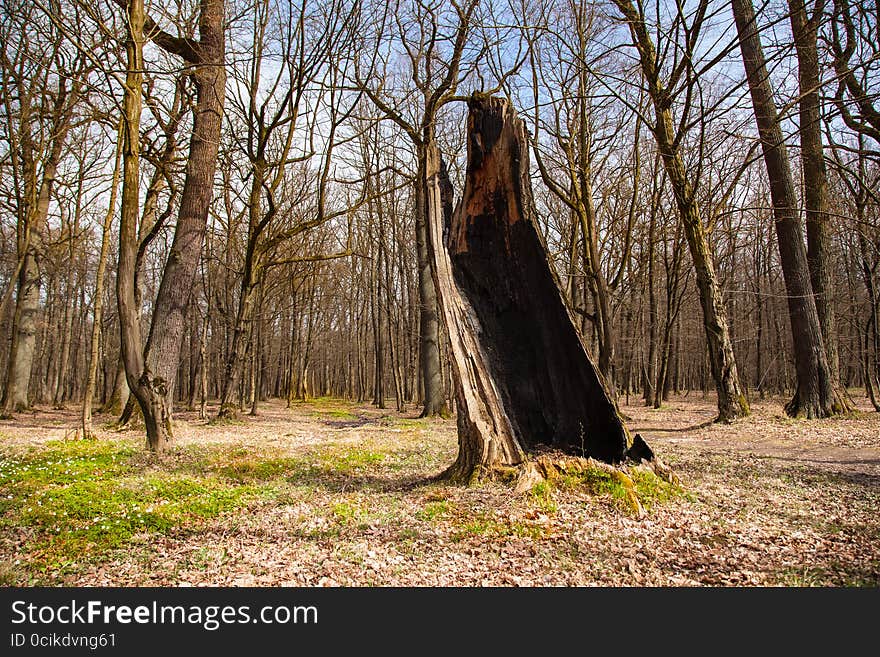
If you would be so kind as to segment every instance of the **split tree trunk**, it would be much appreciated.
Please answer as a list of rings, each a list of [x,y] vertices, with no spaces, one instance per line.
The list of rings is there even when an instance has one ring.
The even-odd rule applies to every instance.
[[[427,168],[428,244],[443,315],[450,337],[458,411],[459,455],[444,476],[464,482],[491,470],[521,464],[527,452],[541,445],[613,463],[624,459],[629,437],[605,383],[588,354],[561,293],[537,225],[531,189],[528,147],[524,126],[506,100],[474,96],[469,103],[467,176],[463,198],[456,212],[452,213],[451,187],[436,147],[428,151]],[[444,241],[440,217],[446,217],[448,232]]]
[[[172,396],[195,273],[205,236],[222,125],[226,82],[224,3],[220,0],[200,0],[199,41],[182,40],[156,29],[151,30],[150,37],[158,46],[190,63],[197,92],[185,179],[171,250],[162,275],[147,343],[141,353],[140,331],[137,325],[136,282],[136,214],[139,158],[138,131],[141,107],[142,53],[143,29],[146,23],[142,0],[115,1],[125,7],[129,18],[128,63],[124,103],[126,132],[124,178],[117,295],[120,315],[122,349],[129,386],[143,413],[149,450],[160,452],[168,449],[173,438],[171,422]]]

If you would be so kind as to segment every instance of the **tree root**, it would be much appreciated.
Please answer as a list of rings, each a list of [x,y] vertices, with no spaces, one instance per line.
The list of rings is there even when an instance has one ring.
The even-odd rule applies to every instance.
[[[545,453],[520,465],[514,493],[521,494],[529,492],[538,484],[544,481],[552,481],[566,475],[582,476],[597,472],[606,474],[623,489],[626,504],[639,519],[645,515],[645,510],[639,498],[629,469],[640,469],[652,472],[659,478],[673,485],[679,485],[679,480],[670,467],[653,454],[651,459],[642,460],[636,463],[613,465],[594,459],[555,453]]]

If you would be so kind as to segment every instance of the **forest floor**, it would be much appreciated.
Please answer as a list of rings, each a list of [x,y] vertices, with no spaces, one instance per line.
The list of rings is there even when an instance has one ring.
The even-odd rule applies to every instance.
[[[687,585],[880,586],[880,416],[858,400],[861,412],[852,417],[815,421],[786,419],[779,400],[754,403],[752,416],[731,425],[711,424],[714,403],[696,393],[671,400],[659,410],[624,404],[631,430],[642,434],[681,479],[681,487],[648,484],[638,490],[648,512],[639,518],[609,489],[574,480],[545,484],[517,497],[510,486],[491,482],[466,488],[427,482],[454,460],[457,446],[454,420],[417,419],[415,409],[403,414],[339,400],[319,399],[287,407],[277,400],[262,404],[259,416],[221,423],[203,423],[192,411],[177,414],[177,447],[159,458],[144,451],[142,433],[101,428],[97,442],[65,439],[77,422],[77,411],[45,408],[0,423],[0,585],[297,585],[442,585]]]

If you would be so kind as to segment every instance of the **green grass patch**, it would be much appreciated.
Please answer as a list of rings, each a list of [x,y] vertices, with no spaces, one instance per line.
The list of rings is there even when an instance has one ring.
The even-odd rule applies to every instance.
[[[330,397],[317,397],[304,400],[295,400],[292,405],[303,405],[311,407],[311,415],[315,417],[330,417],[338,419],[347,419],[354,420],[360,417],[352,412],[352,402],[340,398]]]
[[[216,468],[218,474],[238,482],[244,483],[258,481],[267,481],[283,477],[296,477],[308,468],[308,464],[298,458],[290,457],[262,458],[258,455],[248,453],[244,456],[232,456],[228,462]]]
[[[609,472],[598,468],[589,468],[579,472],[570,472],[564,474],[554,481],[561,487],[570,490],[583,489],[591,495],[610,498],[616,507],[633,511],[633,506],[628,497],[629,493],[625,478],[616,476]],[[678,497],[684,497],[693,501],[692,497],[679,485],[671,483],[657,476],[653,471],[633,466],[627,473],[632,482],[635,494],[639,501],[646,510],[650,510],[654,505],[666,503]],[[540,482],[535,488],[539,487],[548,482]]]
[[[653,471],[640,468],[631,468],[629,474],[634,484],[637,497],[645,508],[649,510],[655,505],[661,505],[682,497],[692,502],[697,500],[693,494],[687,492],[682,486],[670,482],[657,476]]]
[[[462,524],[453,532],[452,537],[453,541],[460,541],[470,537],[480,536],[495,539],[499,539],[515,537],[537,540],[546,537],[546,527],[526,522],[506,519],[502,520],[486,515],[481,515],[469,516],[470,520]]]
[[[8,454],[0,453],[0,487],[11,487],[16,492],[34,489],[47,485],[69,483],[86,477],[104,477],[115,476],[131,470],[130,458],[137,451],[130,446],[111,442],[93,441],[49,441],[43,449],[33,449],[25,453],[17,454]]]
[[[168,534],[179,529],[194,528],[207,520],[240,506],[258,492],[253,486],[232,485],[215,477],[191,478],[161,474],[147,477],[128,477],[79,481],[59,486],[51,486],[29,496],[14,518],[16,524],[30,527],[35,533],[27,549],[40,555],[45,570],[56,570],[83,557],[99,557],[129,541],[135,534],[150,533]]]
[[[428,521],[430,522],[447,515],[450,513],[450,503],[446,500],[439,500],[427,502],[421,510],[417,511],[415,515],[419,520]]]
[[[430,424],[430,420],[427,418],[411,418],[389,417],[387,424],[396,428],[407,429],[415,429],[424,428]]]
[[[239,416],[246,411],[240,410],[235,417],[215,415],[208,420],[207,424],[212,427],[233,426],[238,426],[246,424],[246,421]]]
[[[334,503],[331,508],[331,513],[337,521],[343,524],[348,524],[359,519],[362,515],[360,509],[356,506],[346,501]]]
[[[354,414],[347,410],[343,409],[329,409],[315,412],[315,415],[321,417],[329,417],[341,420],[357,420],[361,418],[358,415]]]
[[[557,503],[553,495],[553,485],[546,481],[543,481],[536,484],[529,493],[534,506],[546,513],[552,514],[557,512],[559,508]]]
[[[339,449],[325,450],[319,453],[318,457],[321,467],[324,471],[336,474],[347,475],[362,473],[385,460],[387,454],[364,448],[352,448],[350,449]]]
[[[225,473],[188,473],[177,464],[144,463],[143,455],[129,444],[113,441],[49,442],[44,448],[0,456],[0,527],[20,528],[26,531],[22,553],[28,557],[31,577],[40,572],[57,576],[84,562],[100,560],[136,537],[195,529],[221,514],[239,507],[264,492],[258,485],[241,481],[257,481],[283,466],[271,460],[253,476],[236,479]],[[205,466],[205,454],[196,458],[183,452],[183,459],[190,467]],[[10,570],[2,578],[12,577]]]

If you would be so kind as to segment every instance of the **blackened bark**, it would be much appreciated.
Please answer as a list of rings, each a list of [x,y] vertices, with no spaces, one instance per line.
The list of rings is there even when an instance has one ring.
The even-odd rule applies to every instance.
[[[452,478],[467,479],[479,470],[521,463],[524,453],[542,445],[614,463],[624,459],[629,437],[605,383],[589,355],[564,300],[537,226],[531,189],[528,147],[524,125],[507,102],[501,99],[474,96],[469,103],[467,174],[463,199],[449,221],[445,252],[437,246],[441,234],[437,223],[432,224],[430,249],[438,270],[437,285],[452,345],[458,405],[459,457],[447,473]],[[439,210],[444,186],[449,209],[449,184],[441,184],[442,172],[436,155],[427,202]]]

